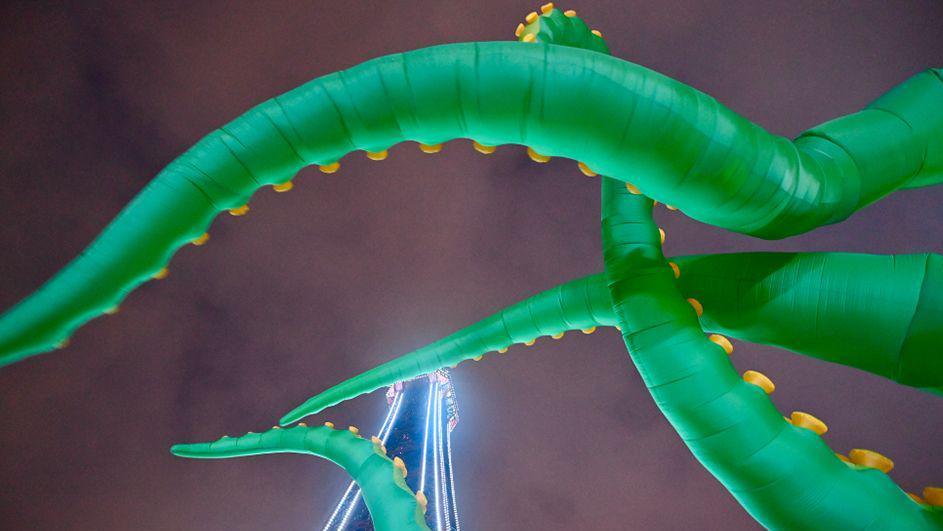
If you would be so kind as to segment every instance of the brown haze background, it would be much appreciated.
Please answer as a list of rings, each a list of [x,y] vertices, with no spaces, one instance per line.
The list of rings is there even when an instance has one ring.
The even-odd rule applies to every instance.
[[[410,145],[396,146],[383,164],[350,155],[333,177],[306,169],[289,195],[260,191],[247,218],[219,217],[207,247],[182,249],[172,260],[170,278],[134,291],[116,316],[94,320],[76,334],[69,349],[0,369],[0,529],[319,529],[347,479],[328,462],[300,456],[272,456],[222,462],[176,460],[166,450],[171,444],[263,429],[301,400],[352,375],[453,331],[539,290],[601,269],[597,181],[582,176],[570,160],[534,165],[517,146],[485,158],[459,140],[430,157]],[[382,55],[446,42],[507,39],[535,2],[219,2],[3,2],[0,13],[0,307],[8,308],[73,258],[158,170],[202,136],[257,103],[310,79]],[[470,530],[657,529],[752,529],[758,527],[692,457],[652,403],[614,330],[578,335],[460,367],[454,374],[463,417],[455,434],[457,490],[465,527]],[[942,64],[943,1],[611,1],[566,3],[607,37],[614,54],[691,84],[775,133],[792,136],[812,125],[855,110],[919,70]],[[853,446],[881,450],[897,461],[892,477],[910,491],[943,481],[943,401],[879,378],[772,349],[738,344],[735,365],[762,370],[779,385],[773,401],[784,411],[808,410],[829,423],[828,442],[842,452]],[[841,224],[782,241],[757,241],[659,211],[671,254],[744,250],[832,250],[895,253],[943,251],[943,188],[897,193]],[[346,403],[316,418],[375,430],[385,404],[379,393]]]

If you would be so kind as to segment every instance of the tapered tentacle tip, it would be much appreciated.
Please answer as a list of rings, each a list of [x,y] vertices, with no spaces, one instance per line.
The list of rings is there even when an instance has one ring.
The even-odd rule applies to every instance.
[[[248,203],[243,205],[229,210],[229,213],[233,216],[240,217],[238,216],[243,216],[249,212],[249,207]]]
[[[742,376],[744,381],[760,388],[767,394],[771,394],[775,391],[775,386],[771,380],[766,376],[759,372],[751,370],[746,370]]]
[[[820,436],[825,434],[828,430],[827,425],[822,421],[816,417],[808,413],[797,411],[793,411],[789,420],[792,424],[798,427],[810,430]]]
[[[938,507],[943,507],[943,488],[939,487],[928,486],[923,489],[923,499],[930,505]]]
[[[732,344],[729,339],[722,335],[718,334],[712,334],[708,336],[709,340],[723,348],[723,350],[729,355],[733,354],[734,348]]]
[[[666,233],[663,228],[658,228],[659,238],[661,246],[662,244],[663,246],[666,240]]]
[[[322,173],[328,174],[332,174],[338,171],[340,167],[340,162],[334,162],[329,164],[323,165],[319,165],[318,168]]]
[[[423,492],[419,490],[415,496],[418,504],[421,508],[423,513],[426,513],[428,504],[427,498]]]
[[[209,233],[205,233],[200,236],[192,240],[191,239],[191,244],[195,246],[200,246],[204,245],[208,241],[210,237]]]
[[[849,451],[848,457],[854,464],[880,470],[885,473],[889,472],[893,469],[894,465],[893,461],[889,458],[877,452],[864,449],[853,449]]]
[[[293,189],[293,182],[290,180],[283,183],[279,184],[272,185],[273,191],[281,193],[287,192]]]
[[[586,164],[582,162],[578,162],[578,167],[583,174],[588,177],[594,177],[598,175],[598,174],[589,168]]]

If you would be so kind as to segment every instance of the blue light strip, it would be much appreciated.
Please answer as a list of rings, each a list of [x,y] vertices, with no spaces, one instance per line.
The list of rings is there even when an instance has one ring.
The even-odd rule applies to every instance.
[[[428,438],[430,426],[431,418],[430,414],[434,395],[435,381],[430,379],[426,412],[425,419],[425,426],[424,430],[422,451],[420,481],[419,492],[425,492],[426,472],[427,451],[429,438]]]
[[[351,481],[327,522],[322,531],[328,531],[343,507],[347,505],[347,509],[341,522],[337,528],[341,530],[345,526],[358,502],[361,494],[358,487],[355,492],[356,482]],[[378,435],[385,445],[394,424],[402,402],[404,392],[397,395],[390,407],[384,420],[381,425]],[[353,498],[348,502],[348,496],[353,492]]]
[[[451,494],[452,494],[452,507],[456,531],[460,531],[460,527],[457,509],[457,501],[456,492],[454,484],[454,478],[451,447],[451,430],[447,430],[446,438],[447,444],[448,476]]]

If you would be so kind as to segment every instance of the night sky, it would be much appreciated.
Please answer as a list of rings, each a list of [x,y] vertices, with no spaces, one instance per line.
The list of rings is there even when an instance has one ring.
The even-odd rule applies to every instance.
[[[97,319],[78,331],[68,349],[0,369],[0,529],[312,529],[320,526],[348,479],[331,463],[299,455],[198,462],[171,457],[168,446],[269,428],[280,415],[319,391],[558,283],[601,270],[598,181],[584,177],[569,159],[534,165],[521,147],[507,147],[486,158],[458,140],[436,155],[423,155],[412,144],[395,146],[382,164],[351,154],[335,176],[304,170],[291,193],[258,192],[246,217],[219,216],[206,247],[186,247],[174,257],[169,278],[136,289],[115,316]],[[449,42],[511,39],[516,25],[538,2],[354,1],[321,2],[3,2],[0,14],[0,308],[9,308],[78,254],[158,170],[204,135],[261,101],[317,77],[381,55]],[[655,407],[614,329],[577,335],[460,366],[454,373],[462,420],[454,434],[456,487],[465,529],[471,530],[752,529],[758,527],[691,455]],[[922,69],[943,64],[943,4],[939,0],[822,2],[613,0],[562,4],[605,35],[614,54],[688,83],[777,134],[792,136],[818,123],[855,110]],[[738,343],[733,359],[739,369],[760,369],[778,384],[773,400],[782,411],[807,410],[828,423],[827,443],[840,451],[862,446],[894,458],[893,479],[912,492],[943,481],[943,400],[867,374],[772,349]],[[840,224],[787,240],[763,241],[729,233],[659,209],[669,254],[763,250],[849,251],[886,253],[943,252],[943,188],[898,192]],[[309,420],[376,430],[386,404],[380,392],[348,402]]]

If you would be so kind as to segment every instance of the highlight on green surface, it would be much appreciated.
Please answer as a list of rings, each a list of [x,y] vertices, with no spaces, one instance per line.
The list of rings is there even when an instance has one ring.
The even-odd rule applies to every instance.
[[[875,373],[907,385],[940,392],[943,360],[938,353],[943,327],[943,277],[939,255],[870,256],[841,253],[750,253],[665,259],[661,250],[666,234],[652,222],[654,200],[706,224],[760,238],[783,238],[835,223],[895,191],[943,182],[943,75],[938,67],[914,75],[861,110],[812,127],[793,140],[771,134],[693,87],[612,55],[600,31],[550,3],[527,15],[515,32],[518,41],[449,44],[386,56],[319,78],[262,103],[213,132],[164,168],[81,255],[43,286],[0,317],[0,365],[63,346],[74,330],[93,317],[114,312],[129,291],[147,280],[166,278],[171,257],[183,244],[205,245],[212,220],[221,212],[246,216],[252,195],[263,185],[285,193],[299,169],[316,164],[323,173],[338,172],[343,157],[355,152],[379,162],[396,143],[413,142],[425,153],[437,153],[444,142],[462,139],[484,155],[506,145],[520,146],[538,164],[557,156],[572,159],[582,174],[601,180],[604,273],[563,284],[510,307],[470,327],[325,391],[283,417],[285,424],[376,388],[449,365],[578,329],[590,334],[599,326],[618,326],[630,357],[659,408],[694,455],[760,524],[770,528],[879,529],[943,529],[943,489],[928,486],[921,496],[906,493],[887,476],[894,461],[873,450],[853,449],[846,455],[834,452],[821,438],[828,426],[809,412],[779,413],[767,396],[777,388],[771,378],[754,369],[738,375],[730,361],[734,339],[780,346],[801,354]],[[361,485],[375,524],[382,529],[423,529],[421,501],[403,483],[395,462],[355,432],[299,426],[201,444],[174,446],[172,452],[183,457],[218,458],[278,452],[308,453],[336,461]],[[825,288],[851,304],[834,304],[818,296]]]

